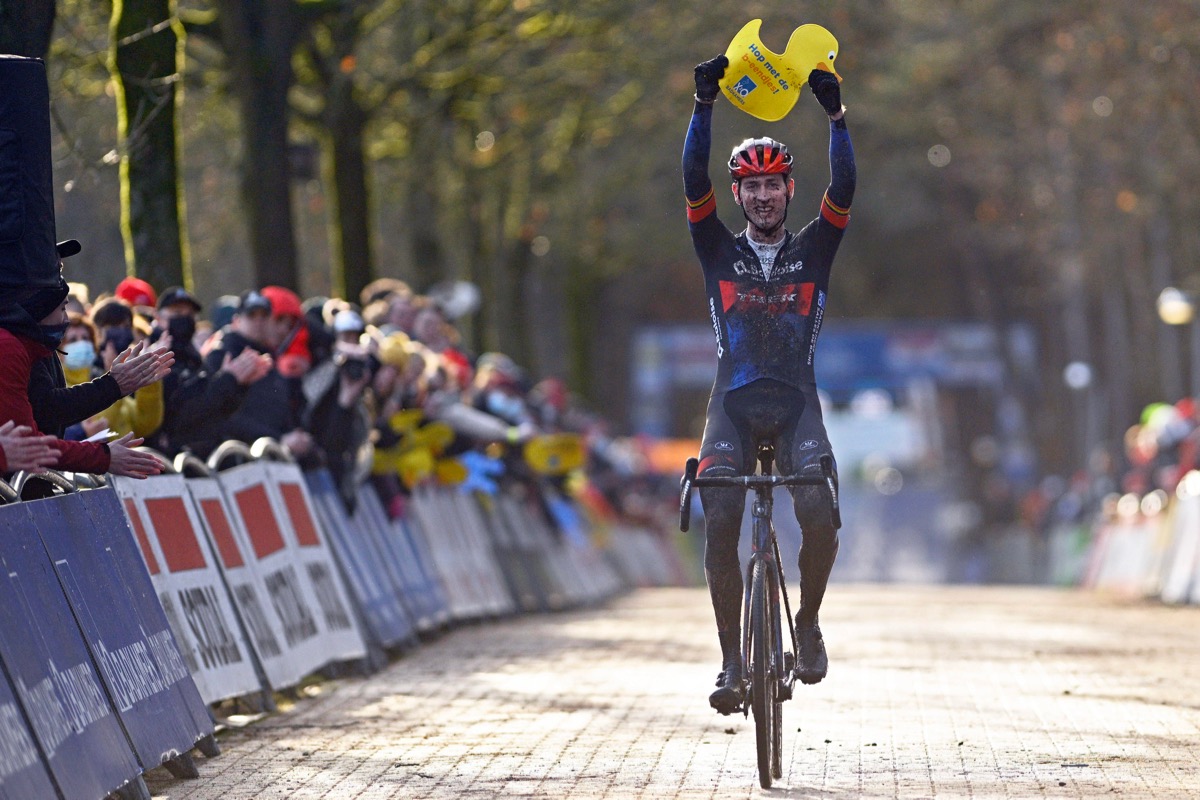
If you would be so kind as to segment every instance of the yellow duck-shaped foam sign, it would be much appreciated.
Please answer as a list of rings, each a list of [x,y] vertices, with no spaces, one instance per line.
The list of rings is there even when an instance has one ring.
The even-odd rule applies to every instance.
[[[820,25],[806,23],[793,31],[783,54],[776,54],[763,45],[759,35],[762,19],[754,19],[747,23],[734,38],[725,54],[730,63],[719,83],[727,99],[737,107],[760,119],[773,122],[784,118],[795,104],[812,70],[817,69],[832,73],[841,81],[833,65],[838,52],[838,43],[831,33]]]

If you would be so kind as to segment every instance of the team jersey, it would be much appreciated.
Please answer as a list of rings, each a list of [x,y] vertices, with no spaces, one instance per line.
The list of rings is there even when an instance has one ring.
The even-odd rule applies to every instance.
[[[684,157],[685,190],[688,200],[687,216],[695,249],[703,270],[710,319],[715,335],[719,366],[713,392],[736,389],[760,378],[770,378],[798,388],[815,383],[813,361],[826,304],[831,267],[848,220],[855,176],[853,154],[844,124],[831,126],[830,156],[832,181],[821,202],[819,215],[798,232],[787,232],[768,276],[745,232],[735,235],[718,218],[713,188],[707,175],[711,106],[698,105],[690,126]]]

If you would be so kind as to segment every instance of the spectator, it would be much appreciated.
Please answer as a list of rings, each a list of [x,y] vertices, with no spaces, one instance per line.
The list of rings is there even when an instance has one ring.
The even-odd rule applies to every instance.
[[[143,313],[151,313],[158,305],[158,297],[154,289],[149,283],[142,279],[134,277],[127,277],[119,282],[114,292],[114,296],[128,304],[134,310]]]
[[[180,287],[165,291],[160,298],[155,334],[167,337],[176,361],[164,383],[164,422],[151,444],[163,452],[173,456],[186,448],[203,459],[222,441],[221,428],[224,420],[238,409],[249,388],[271,371],[271,357],[249,349],[234,357],[225,352],[212,368],[206,368],[191,339],[195,326],[195,316],[202,306],[193,296]]]
[[[303,315],[298,296],[282,287],[267,287],[259,291],[244,294],[244,307],[238,314],[238,330],[231,330],[221,344],[210,351],[205,362],[210,370],[231,357],[240,358],[249,353],[269,361],[274,357],[277,367],[269,370],[248,389],[218,427],[219,439],[232,439],[250,444],[262,437],[270,437],[282,443],[300,458],[307,457],[313,450],[312,436],[300,428],[304,401],[298,375],[308,368],[294,366],[307,361],[307,352],[300,352],[298,343],[303,344],[301,319]],[[284,374],[286,369],[298,370],[291,375]],[[269,316],[264,310],[269,305]]]
[[[63,439],[68,427],[99,415],[125,397],[162,379],[170,369],[173,357],[167,349],[133,345],[122,350],[106,364],[107,372],[91,380],[85,368],[82,374],[76,373],[85,380],[69,386],[61,361],[51,353],[31,366],[27,391],[39,430]],[[74,327],[78,330],[82,325],[89,333],[94,329],[82,318],[76,317]],[[64,336],[72,324],[68,321],[64,327]]]
[[[28,392],[31,372],[35,365],[50,359],[57,365],[53,353],[60,343],[67,327],[66,300],[68,289],[65,281],[61,279],[56,287],[36,290],[17,302],[9,300],[0,305],[0,424],[12,421],[16,429],[27,428],[35,435],[40,435]],[[160,472],[163,466],[153,455],[133,450],[143,442],[130,434],[109,444],[70,442],[55,438],[50,444],[58,452],[57,467],[72,471],[98,473],[110,472],[117,475],[140,478]]]
[[[312,433],[313,444],[321,451],[348,510],[353,511],[356,500],[357,477],[355,468],[361,451],[368,445],[372,423],[363,398],[378,363],[365,347],[355,342],[339,341],[335,343],[334,356],[317,366],[305,376],[303,383],[306,405],[302,421],[304,428]]]
[[[139,437],[147,437],[156,432],[162,423],[164,412],[161,379],[135,390],[132,394],[122,397],[105,410],[68,428],[64,438],[75,440],[85,439],[107,428],[118,435],[132,432]],[[63,369],[68,387],[85,383],[93,377],[99,357],[96,351],[96,329],[88,319],[70,314],[63,349]]]
[[[58,451],[53,445],[55,437],[35,434],[29,426],[18,426],[11,420],[0,425],[0,475],[23,470],[34,472],[40,472],[47,468],[55,466],[58,460]]]
[[[357,311],[348,308],[337,312],[332,321],[332,327],[338,343],[357,345],[360,339],[366,328],[363,318]]]

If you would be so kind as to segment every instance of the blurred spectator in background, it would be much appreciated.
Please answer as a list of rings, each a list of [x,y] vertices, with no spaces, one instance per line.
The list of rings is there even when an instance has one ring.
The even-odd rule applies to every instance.
[[[192,341],[196,315],[202,305],[184,289],[177,287],[163,292],[159,300],[156,336],[166,338],[175,357],[175,363],[164,382],[164,418],[162,427],[152,440],[152,445],[172,457],[186,449],[203,459],[223,440],[221,428],[224,420],[238,409],[250,386],[261,380],[272,369],[271,357],[248,348],[235,358],[225,353],[212,370],[206,367]]]
[[[144,280],[136,277],[126,277],[119,282],[114,291],[113,296],[125,302],[135,312],[148,319],[153,317],[155,310],[158,306],[158,295],[152,286]]]
[[[312,436],[300,427],[304,403],[300,380],[311,364],[306,345],[307,336],[301,336],[303,313],[299,298],[292,292],[281,287],[265,287],[261,290],[243,294],[236,320],[236,329],[222,335],[221,343],[209,351],[205,361],[210,371],[230,359],[239,359],[251,354],[272,364],[262,376],[250,385],[216,428],[217,441],[231,439],[250,444],[262,437],[270,437],[280,442],[300,458],[307,457],[313,450]]]

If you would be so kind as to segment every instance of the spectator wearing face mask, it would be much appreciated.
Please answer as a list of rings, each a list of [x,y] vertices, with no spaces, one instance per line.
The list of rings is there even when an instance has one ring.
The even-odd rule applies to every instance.
[[[158,298],[154,336],[167,340],[176,359],[170,373],[163,381],[164,419],[161,428],[151,441],[151,445],[172,457],[186,449],[203,459],[222,441],[220,428],[224,419],[236,411],[250,387],[270,371],[272,362],[270,357],[249,349],[234,357],[227,353],[214,369],[208,369],[192,342],[197,314],[203,308],[197,299],[180,286],[165,290]]]
[[[162,423],[164,412],[161,380],[140,388],[120,399],[103,411],[67,429],[64,438],[74,440],[85,439],[107,428],[119,436],[131,432],[141,438],[155,433]],[[98,370],[97,365],[101,360],[97,351],[97,331],[87,318],[74,314],[68,314],[68,326],[61,351],[67,387],[81,384],[91,379]]]
[[[32,435],[40,435],[28,390],[31,372],[35,366],[51,359],[56,366],[59,360],[53,355],[67,329],[66,300],[68,290],[65,281],[60,278],[58,286],[39,289],[17,298],[10,295],[0,301],[0,425],[12,421],[15,430],[27,428]],[[152,455],[134,450],[142,441],[129,435],[107,444],[65,441],[56,437],[50,444],[57,452],[56,467],[69,471],[113,474],[138,478],[160,472],[163,465]],[[64,254],[60,246],[60,257]]]
[[[86,346],[74,343],[71,363],[79,366],[75,374],[81,380],[71,383],[66,378],[63,361],[52,353],[34,363],[30,371],[27,391],[39,430],[63,439],[68,428],[90,418],[102,416],[107,409],[138,390],[158,382],[170,371],[173,355],[165,348],[152,348],[142,344],[127,345],[112,358],[103,373],[93,378],[82,363]],[[75,329],[87,324],[84,318],[76,316]],[[64,324],[63,337],[73,324],[68,321]],[[93,337],[92,344],[94,362],[97,343]],[[61,349],[66,342],[60,339],[55,349]]]

